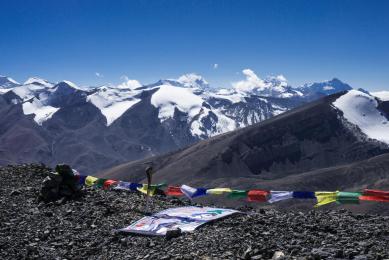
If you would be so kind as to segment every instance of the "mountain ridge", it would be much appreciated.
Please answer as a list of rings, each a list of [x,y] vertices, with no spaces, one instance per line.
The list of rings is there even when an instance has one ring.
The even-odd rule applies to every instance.
[[[313,96],[306,97],[296,93],[291,96],[290,87],[282,77],[274,77],[263,80],[264,86],[281,86],[286,92],[286,97],[277,92],[259,93],[257,85],[254,86],[255,92],[239,91],[235,88],[227,89],[212,89],[203,77],[193,74],[187,74],[178,79],[162,80],[153,84],[143,86],[131,80],[117,87],[111,86],[83,89],[70,82],[51,83],[46,80],[35,77],[6,91],[0,95],[0,111],[5,122],[1,121],[0,134],[0,152],[5,155],[0,159],[0,164],[15,162],[32,162],[39,161],[51,165],[63,162],[73,165],[81,171],[90,174],[129,160],[135,160],[176,150],[202,140],[257,123],[309,102]],[[19,150],[12,149],[13,143],[18,144]],[[262,84],[262,80],[256,79],[254,84]],[[242,85],[247,86],[250,82],[246,80]],[[345,83],[341,89],[350,87]]]

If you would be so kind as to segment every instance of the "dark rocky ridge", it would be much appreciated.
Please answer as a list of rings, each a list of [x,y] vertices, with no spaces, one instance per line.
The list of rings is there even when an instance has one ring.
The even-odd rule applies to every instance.
[[[245,214],[236,215],[199,228],[196,232],[168,240],[160,237],[149,237],[118,234],[112,230],[123,227],[140,218],[144,203],[144,197],[137,193],[120,192],[91,189],[85,190],[85,194],[80,200],[46,204],[38,202],[37,196],[41,182],[49,169],[38,165],[20,165],[0,168],[0,259],[181,259],[208,259],[212,258],[233,259],[269,259],[278,251],[282,251],[286,259],[294,259],[299,256],[305,259],[337,258],[350,259],[384,259],[389,257],[389,217],[374,215],[354,215],[346,211],[313,210],[308,212],[281,212],[269,209],[251,210],[247,208],[240,208]],[[162,197],[153,197],[151,201],[154,212],[167,208],[189,205],[189,201]]]

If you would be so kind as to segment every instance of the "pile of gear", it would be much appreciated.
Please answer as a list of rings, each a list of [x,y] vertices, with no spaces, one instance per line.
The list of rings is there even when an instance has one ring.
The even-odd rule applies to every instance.
[[[81,187],[79,184],[79,175],[68,165],[64,164],[60,164],[55,167],[55,172],[50,172],[48,176],[43,180],[40,192],[40,199],[46,202],[55,201],[62,198],[71,199],[78,198],[81,194]]]

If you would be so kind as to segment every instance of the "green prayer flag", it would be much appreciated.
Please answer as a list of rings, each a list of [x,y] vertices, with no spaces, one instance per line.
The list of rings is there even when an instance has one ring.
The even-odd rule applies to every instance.
[[[336,198],[336,202],[339,204],[359,204],[359,196],[363,195],[359,192],[338,192]]]
[[[246,198],[248,193],[248,191],[242,190],[232,190],[228,195],[227,197],[233,199]]]
[[[108,179],[99,178],[95,183],[96,187],[101,188],[104,186],[104,182]]]

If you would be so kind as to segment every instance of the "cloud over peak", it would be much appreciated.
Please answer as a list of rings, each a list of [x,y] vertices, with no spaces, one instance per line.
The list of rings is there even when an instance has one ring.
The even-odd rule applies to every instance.
[[[250,69],[244,69],[242,72],[245,77],[245,79],[237,82],[232,83],[232,85],[237,91],[242,92],[247,92],[251,91],[255,89],[263,89],[266,87],[266,83],[260,78],[256,75],[254,71]]]
[[[132,79],[130,79],[125,75],[120,78],[125,81],[118,85],[118,88],[135,89],[142,87],[142,85],[139,81]]]

